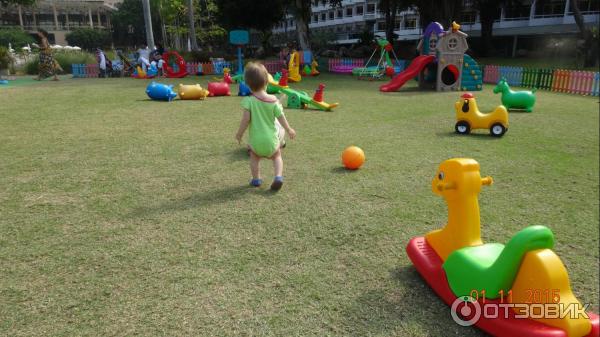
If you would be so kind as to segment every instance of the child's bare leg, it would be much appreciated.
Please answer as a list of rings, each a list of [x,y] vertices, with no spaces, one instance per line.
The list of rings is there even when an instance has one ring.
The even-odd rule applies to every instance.
[[[280,149],[273,155],[272,160],[273,160],[274,176],[279,177],[283,176],[283,162],[281,154],[281,150]]]
[[[280,190],[283,184],[283,162],[281,154],[281,149],[278,149],[276,153],[272,156],[275,177],[271,186],[272,190],[276,191]]]
[[[253,151],[250,151],[250,168],[252,176],[253,180],[252,178],[251,185],[252,185],[257,187],[261,185],[262,181],[260,178],[260,167],[259,165],[260,157],[256,155]]]

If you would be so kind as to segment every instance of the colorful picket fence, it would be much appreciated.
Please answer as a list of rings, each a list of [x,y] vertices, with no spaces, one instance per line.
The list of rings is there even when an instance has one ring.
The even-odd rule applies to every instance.
[[[599,96],[600,72],[544,68],[532,68],[486,65],[484,68],[484,83],[496,84],[501,78],[505,78],[510,86],[517,86],[541,89],[573,94]]]
[[[99,77],[100,72],[99,65],[97,64],[72,64],[72,74],[74,78],[95,78]]]
[[[274,74],[281,71],[281,70],[285,65],[283,61],[279,60],[268,60],[261,63],[263,63],[263,64],[269,72],[269,73]]]
[[[347,74],[352,73],[352,69],[358,67],[363,67],[365,63],[365,58],[330,58],[328,61],[328,71],[336,73],[345,73]]]

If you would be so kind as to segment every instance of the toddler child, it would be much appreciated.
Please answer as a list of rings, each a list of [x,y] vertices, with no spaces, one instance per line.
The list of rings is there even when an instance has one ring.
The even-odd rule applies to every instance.
[[[282,105],[276,97],[267,93],[266,89],[268,82],[268,72],[262,64],[250,62],[246,66],[244,72],[245,83],[251,88],[252,95],[244,98],[241,103],[243,110],[243,114],[236,137],[237,141],[241,143],[242,137],[248,127],[249,129],[250,167],[252,176],[251,185],[257,187],[262,184],[259,165],[260,159],[265,158],[272,160],[275,174],[271,189],[277,191],[283,186],[283,162],[281,154],[281,149],[285,144],[284,138],[286,130],[291,140],[295,138],[295,130],[290,127],[283,113]]]

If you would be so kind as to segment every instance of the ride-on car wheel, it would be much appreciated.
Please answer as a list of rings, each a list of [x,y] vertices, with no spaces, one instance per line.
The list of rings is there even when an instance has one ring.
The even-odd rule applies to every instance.
[[[503,136],[507,129],[500,123],[494,123],[490,128],[490,132],[492,136],[499,137]]]
[[[455,124],[455,131],[459,134],[469,134],[470,132],[470,126],[468,122],[464,121],[460,121]]]

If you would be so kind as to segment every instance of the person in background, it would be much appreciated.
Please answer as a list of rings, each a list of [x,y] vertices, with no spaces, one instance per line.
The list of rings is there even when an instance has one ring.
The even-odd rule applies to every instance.
[[[59,80],[57,76],[58,72],[63,70],[56,60],[54,58],[48,40],[48,33],[42,29],[38,29],[37,35],[40,41],[39,63],[38,76],[34,79],[38,81],[53,76],[54,82]]]
[[[99,65],[100,73],[100,77],[107,77],[107,66],[106,57],[103,51],[99,48],[97,48],[96,51],[96,59]]]
[[[138,49],[137,51],[138,57],[137,61],[142,67],[144,71],[147,71],[149,66],[150,66],[150,51],[147,45],[144,45],[143,48]]]
[[[158,70],[158,74],[161,75],[163,74],[163,69],[164,61],[162,55],[164,54],[165,50],[161,43],[156,43],[156,47],[155,48],[150,55],[151,64],[155,64],[156,65]]]

